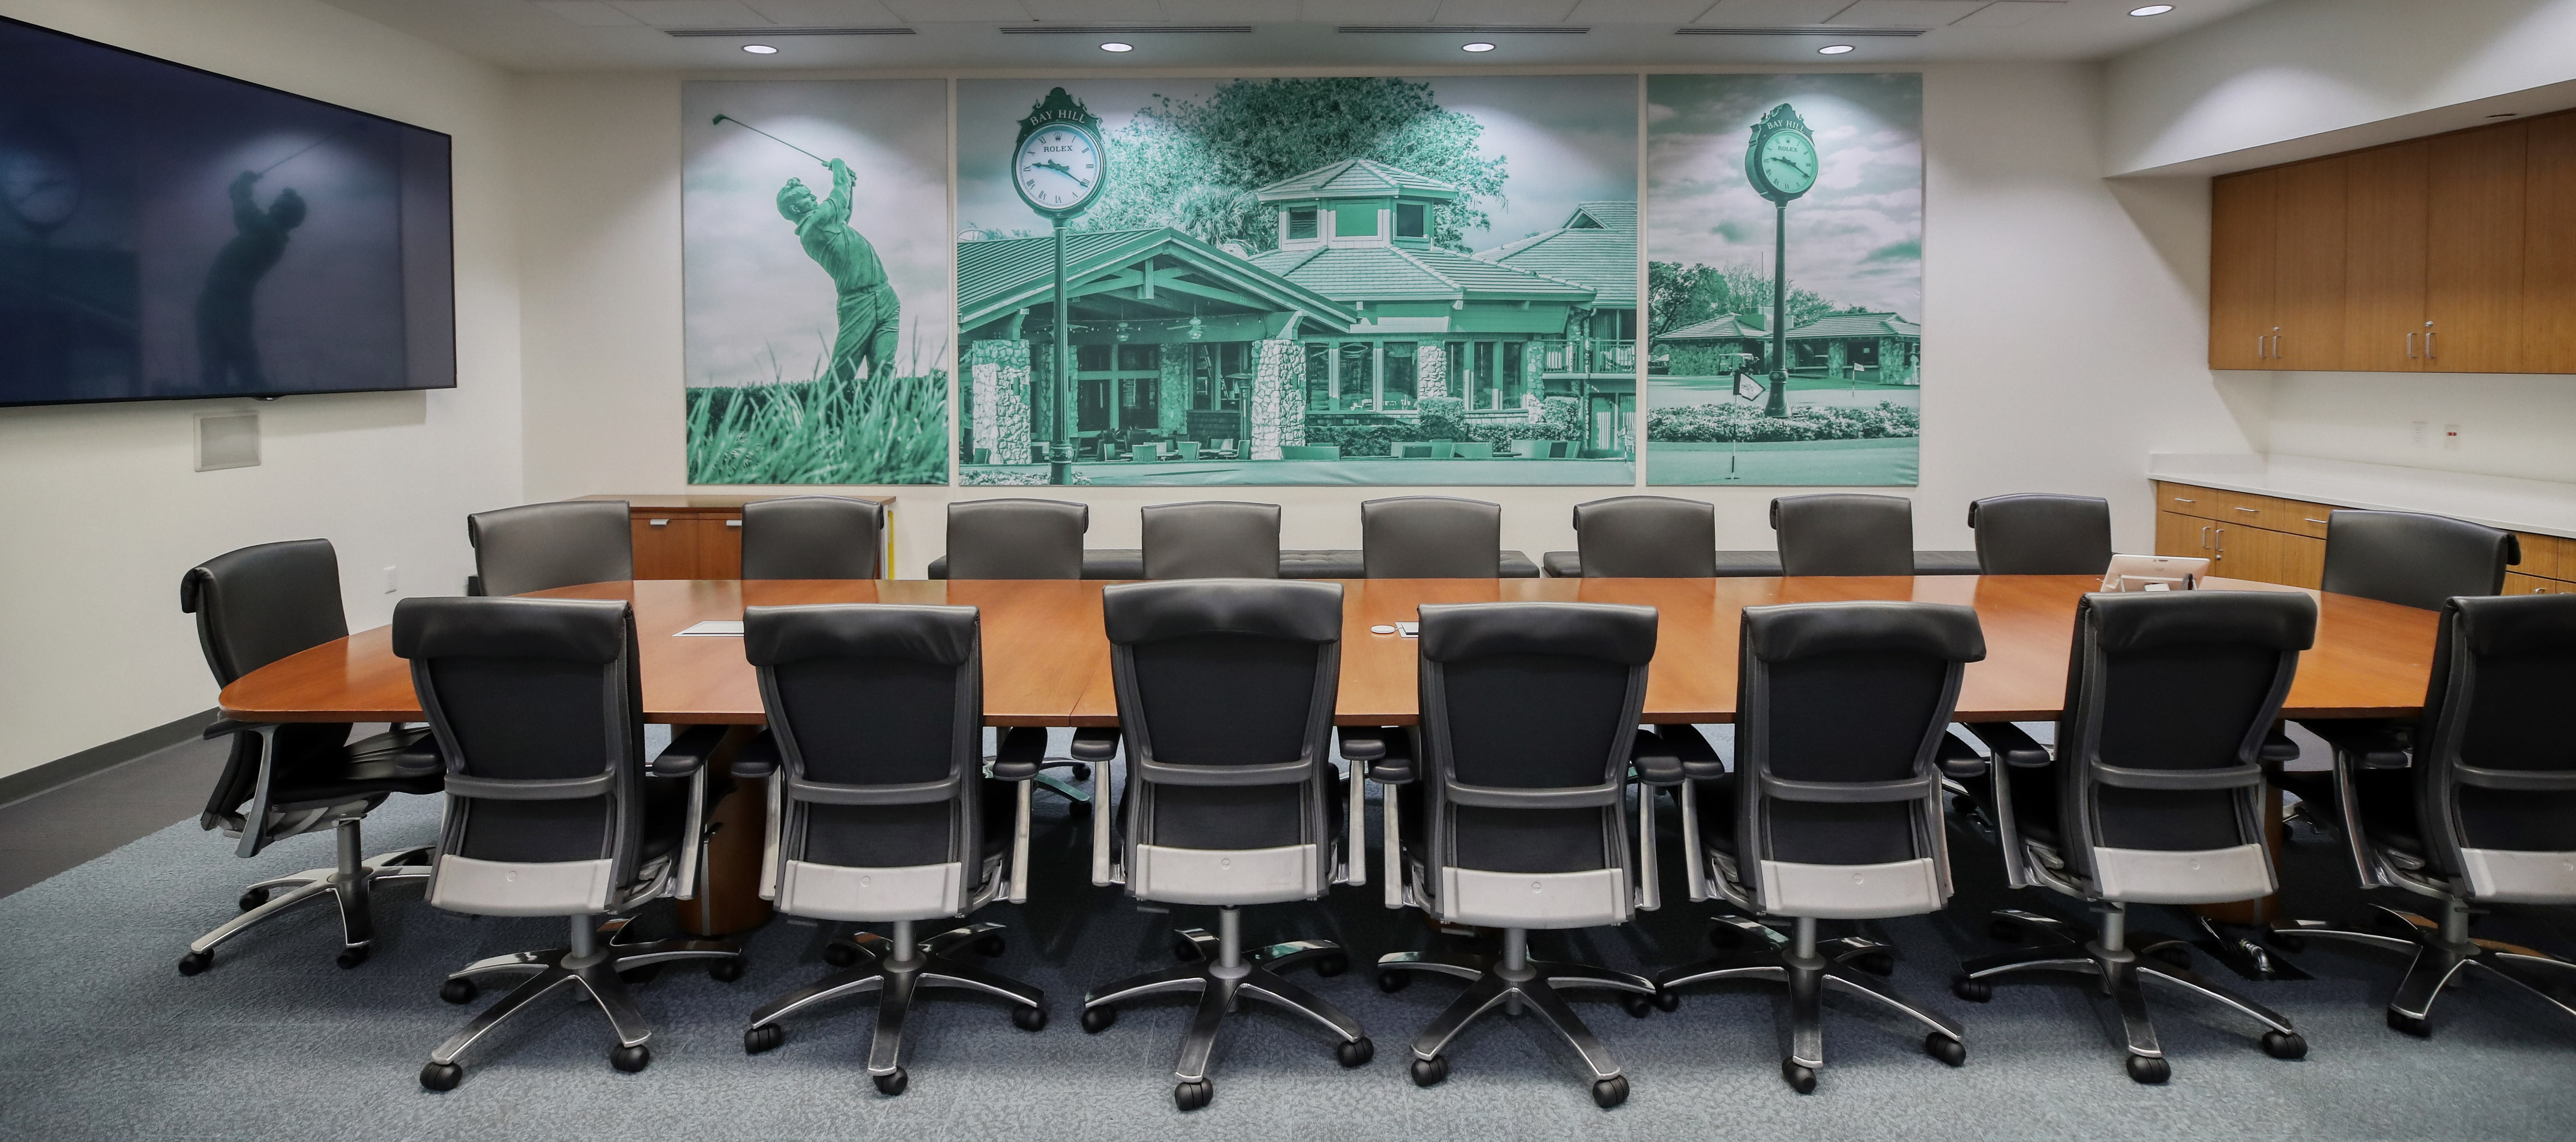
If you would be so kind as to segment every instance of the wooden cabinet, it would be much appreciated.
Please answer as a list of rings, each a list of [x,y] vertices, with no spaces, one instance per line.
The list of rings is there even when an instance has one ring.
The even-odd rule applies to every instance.
[[[2488,373],[2518,371],[2521,355],[2524,263],[2523,248],[2526,124],[2514,123],[2429,139],[2429,199],[2426,274],[2426,371]]]
[[[2209,355],[2212,369],[2252,370],[2267,368],[2275,293],[2275,171],[2258,171],[2214,180],[2212,188],[2212,252],[2210,284],[2211,309]]]
[[[635,578],[640,579],[739,579],[742,573],[742,506],[770,496],[637,496],[595,495],[580,498],[588,500],[625,500],[629,507]],[[879,566],[891,577],[893,565],[892,520],[893,496],[857,496],[886,506],[888,515]]]
[[[2159,481],[2156,487],[2156,554],[2212,559],[2212,575],[2318,589],[2325,559],[2327,522],[2335,507],[2306,501]],[[2523,559],[2508,573],[2504,593],[2576,593],[2576,539],[2516,532]]]
[[[2211,358],[2216,368],[2329,370],[2341,367],[2345,320],[2346,173],[2343,159],[2334,158],[2221,178],[2213,183],[2213,249],[2230,251],[2227,258],[2213,256]]]
[[[2576,585],[2542,577],[2514,572],[2507,572],[2503,590],[2506,595],[2569,593],[2576,590]]]
[[[2561,115],[2532,120],[2527,126],[2522,329],[2522,370],[2530,372],[2576,373],[2576,116]]]
[[[2428,234],[2428,142],[2416,141],[2354,154],[2348,157],[2347,178],[2345,369],[2360,371],[2418,371],[2424,365],[2421,350],[2425,316],[2425,268]]]

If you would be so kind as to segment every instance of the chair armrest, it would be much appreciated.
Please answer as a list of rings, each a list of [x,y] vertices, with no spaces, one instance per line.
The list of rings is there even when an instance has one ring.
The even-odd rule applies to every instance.
[[[394,769],[397,775],[407,777],[426,776],[444,771],[445,759],[434,734],[424,734],[400,751],[395,758]]]
[[[1374,762],[1386,757],[1387,751],[1386,730],[1354,727],[1338,730],[1339,750],[1345,760],[1356,763]]]
[[[999,780],[1021,782],[1032,780],[1037,774],[1043,761],[1047,735],[1046,730],[1040,727],[1010,727],[1001,732],[991,776]]]
[[[275,723],[247,722],[226,718],[218,718],[206,726],[202,733],[202,740],[212,740],[216,738],[265,729],[274,728]]]
[[[1991,756],[2008,766],[2016,768],[2045,768],[2052,762],[2048,750],[2015,724],[2007,722],[1969,723],[1969,732],[1986,745]]]
[[[1713,780],[1726,776],[1725,764],[1715,749],[1695,725],[1667,725],[1655,727],[1656,735],[1662,740],[1665,750],[1677,759],[1684,777],[1691,780]]]
[[[2284,763],[2295,760],[2301,755],[2301,747],[2283,731],[2277,727],[2269,732],[2265,741],[2258,749],[2258,760],[2267,763]]]
[[[734,778],[749,781],[766,781],[781,765],[775,737],[765,730],[739,751],[730,764],[729,771]]]
[[[2369,719],[2337,719],[2300,722],[2302,726],[2326,741],[2336,751],[2361,769],[2406,769],[2409,765],[2411,738],[2406,723]]]
[[[1366,777],[1385,785],[1402,785],[1416,781],[1417,771],[1412,749],[1412,735],[1400,726],[1371,731],[1385,747],[1382,756],[1371,761]]]
[[[1988,769],[1987,759],[1975,752],[1974,747],[1953,732],[1944,732],[1938,746],[1935,762],[1946,777],[1963,780],[1983,775]]]
[[[1649,786],[1678,786],[1686,777],[1678,754],[1655,732],[1640,730],[1632,742],[1630,760],[1642,781]]]
[[[699,725],[678,735],[647,767],[648,775],[658,777],[688,777],[700,772],[709,757],[725,737],[728,727],[720,725]]]
[[[1112,727],[1085,727],[1076,730],[1072,740],[1070,752],[1074,759],[1089,762],[1106,762],[1115,757],[1119,744],[1119,729]]]

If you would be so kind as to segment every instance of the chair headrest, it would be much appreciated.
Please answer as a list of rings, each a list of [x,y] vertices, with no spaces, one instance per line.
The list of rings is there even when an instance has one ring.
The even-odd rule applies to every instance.
[[[1102,590],[1107,637],[1113,644],[1128,645],[1207,634],[1240,634],[1316,643],[1338,642],[1342,625],[1342,589],[1339,583],[1300,580],[1188,579],[1111,585]]]
[[[2106,653],[2122,653],[2193,644],[2249,645],[2279,651],[2305,650],[2313,646],[2318,607],[2315,599],[2303,592],[2197,590],[2186,592],[2099,593],[2085,595],[2079,605],[2078,622],[2092,624],[2096,646]]]
[[[471,656],[538,658],[605,666],[616,661],[626,648],[631,604],[623,600],[586,600],[507,597],[435,597],[406,599],[397,604],[391,629],[394,654],[407,659]]]
[[[1741,614],[1743,645],[1755,658],[1771,664],[1827,655],[1866,652],[1926,654],[1949,662],[1972,662],[1984,659],[1986,648],[1977,612],[1970,606],[1888,601],[1845,601],[1746,607]]]
[[[2547,652],[2576,653],[2576,595],[2553,594],[2452,598],[2445,603],[2445,615],[2470,652],[2482,656],[2513,656]]]
[[[1548,655],[1590,658],[1636,667],[1651,661],[1656,647],[1658,615],[1653,607],[1591,603],[1501,602],[1489,603],[1425,605],[1420,608],[1420,654],[1427,660],[1446,663],[1503,655]]]
[[[754,666],[772,666],[818,658],[892,658],[953,667],[967,662],[977,646],[980,613],[976,607],[854,603],[747,607],[744,612],[745,654]]]

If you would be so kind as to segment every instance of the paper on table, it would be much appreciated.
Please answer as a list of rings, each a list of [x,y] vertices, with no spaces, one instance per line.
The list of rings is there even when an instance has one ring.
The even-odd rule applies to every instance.
[[[742,636],[744,632],[744,623],[739,620],[707,620],[695,624],[678,632],[677,636]]]

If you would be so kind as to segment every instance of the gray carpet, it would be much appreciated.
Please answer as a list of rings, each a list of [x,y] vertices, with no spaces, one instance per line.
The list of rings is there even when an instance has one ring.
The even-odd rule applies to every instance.
[[[12,951],[0,998],[0,1138],[672,1138],[1125,1139],[1170,1132],[1210,1138],[1963,1138],[2173,1139],[2230,1137],[2564,1139],[2576,1134],[2576,1023],[2477,980],[2444,998],[2429,1042],[2387,1031],[2379,1012],[2400,965],[2391,957],[2318,945],[2297,958],[2318,979],[2241,986],[2297,1023],[2313,1047],[2306,1061],[2276,1062],[2256,1049],[2252,1027],[2178,996],[2150,994],[2175,1077],[2161,1089],[2130,1083],[2103,1014],[2077,984],[2008,983],[1987,1006],[1956,1001],[1945,986],[1960,957],[1987,953],[1984,908],[2062,902],[2003,890],[1993,851],[1969,840],[1954,847],[1963,891],[1945,915],[1870,926],[1900,948],[1896,986],[1966,1023],[1970,1061],[1955,1071],[1923,1055],[1918,1034],[1891,1019],[1828,999],[1828,1066],[1817,1094],[1798,1097],[1779,1080],[1775,995],[1750,986],[1693,990],[1677,1012],[1635,1021],[1608,1000],[1577,1000],[1578,1010],[1627,1067],[1634,1094],[1618,1111],[1596,1110],[1571,1055],[1526,1021],[1486,1020],[1452,1048],[1453,1078],[1426,1090],[1405,1078],[1406,1043],[1457,991],[1435,978],[1382,995],[1363,970],[1312,985],[1371,1029],[1377,1061],[1345,1072],[1310,1027],[1257,1006],[1225,1029],[1212,1107],[1185,1117],[1172,1108],[1169,1069],[1187,1009],[1179,999],[1139,1004],[1097,1037],[1075,1024],[1083,987],[1164,964],[1169,922],[1214,925],[1209,909],[1157,916],[1088,883],[1083,834],[1043,795],[1033,900],[980,915],[1010,927],[1010,946],[993,967],[1048,989],[1054,1022],[1038,1035],[1015,1030],[1001,1004],[942,994],[912,1016],[909,1094],[878,1097],[861,1069],[872,1014],[865,1001],[792,1021],[784,1048],[746,1058],[739,1037],[749,1010],[822,974],[823,929],[779,920],[750,937],[749,971],[730,985],[678,968],[635,990],[657,1029],[652,1067],[630,1076],[606,1065],[611,1038],[595,1010],[565,999],[521,1018],[468,1054],[465,1084],[446,1095],[422,1092],[414,1078],[428,1050],[470,1015],[435,996],[444,972],[475,957],[558,944],[560,921],[467,918],[427,909],[410,888],[380,897],[378,952],[358,970],[334,968],[336,921],[320,907],[233,942],[206,975],[183,979],[172,966],[189,939],[227,916],[242,883],[328,861],[329,836],[299,837],[250,862],[229,858],[229,843],[183,822],[0,901]],[[1706,926],[1668,860],[1667,908],[1628,929],[1539,935],[1538,954],[1650,971],[1707,955]],[[1317,904],[1249,909],[1247,938],[1331,937],[1365,956],[1432,943],[1418,916],[1385,911],[1376,883]],[[2336,848],[2310,837],[2289,847],[2284,875],[2308,914],[2357,919],[2363,903]],[[385,806],[367,826],[371,851],[433,839],[435,803],[409,797]],[[2485,934],[2571,951],[2557,914],[2518,911],[2483,920]],[[2180,933],[2179,915],[2147,908],[2136,927]]]

